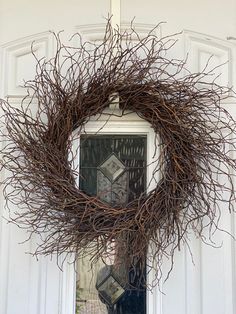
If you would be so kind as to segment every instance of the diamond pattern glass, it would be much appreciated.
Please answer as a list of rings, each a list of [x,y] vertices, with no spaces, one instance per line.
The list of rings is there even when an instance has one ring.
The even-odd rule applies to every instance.
[[[145,192],[146,186],[146,136],[128,135],[86,135],[81,137],[80,154],[80,189],[89,195],[97,196],[103,201],[114,206],[124,205],[131,202]],[[91,271],[88,260],[83,260],[78,264],[77,295],[77,312],[80,314],[104,314],[111,313],[99,299],[96,291],[94,282],[97,271],[105,265],[100,260],[96,266],[95,273]],[[122,305],[122,312],[121,309],[113,313],[128,313],[142,314],[146,313],[146,300],[145,291],[128,291],[121,301]],[[115,288],[113,282],[108,282],[112,289]],[[108,287],[103,287],[107,291]]]
[[[113,182],[123,173],[125,169],[125,165],[113,154],[100,166],[100,168],[106,177],[112,182]]]

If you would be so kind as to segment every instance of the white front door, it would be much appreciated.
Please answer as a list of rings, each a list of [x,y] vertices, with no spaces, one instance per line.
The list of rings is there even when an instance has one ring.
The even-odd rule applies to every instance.
[[[33,1],[1,0],[0,5],[0,98],[7,98],[18,107],[25,92],[21,87],[23,80],[33,78],[35,65],[31,53],[31,42],[35,41],[35,49],[38,56],[52,57],[54,49],[53,37],[49,30],[57,32],[63,30],[62,39],[66,41],[72,33],[79,32],[85,40],[101,40],[104,29],[105,19],[109,12],[113,12],[115,23],[125,26],[135,17],[136,30],[145,35],[156,23],[165,22],[157,30],[162,36],[183,31],[177,36],[179,40],[172,51],[172,57],[182,59],[188,53],[189,68],[196,72],[202,68],[208,58],[212,55],[212,65],[226,63],[221,69],[222,74],[219,79],[219,84],[235,86],[236,3],[232,0],[180,1],[103,0],[97,1],[89,0]],[[194,239],[191,246],[194,263],[187,247],[177,252],[173,271],[168,281],[162,287],[164,295],[157,289],[148,295],[148,314],[236,314],[236,269],[235,242],[226,234],[216,234],[215,244],[223,247],[214,249]],[[68,265],[62,273],[58,268],[54,259],[41,257],[38,261],[24,252],[33,252],[36,239],[20,245],[27,237],[26,232],[8,224],[5,219],[0,218],[0,314],[74,314],[74,269]],[[235,217],[224,212],[221,224],[234,235],[236,223]],[[4,199],[1,195],[0,215],[7,218],[8,214],[4,209]],[[226,108],[236,117],[236,110],[233,103],[225,103]],[[2,172],[1,179],[7,174]]]

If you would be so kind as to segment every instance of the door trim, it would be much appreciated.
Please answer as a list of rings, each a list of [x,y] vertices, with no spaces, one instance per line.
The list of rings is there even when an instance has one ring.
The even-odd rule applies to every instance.
[[[148,191],[152,190],[155,186],[158,179],[157,175],[152,179],[155,168],[155,162],[159,154],[159,147],[155,148],[155,142],[158,143],[158,138],[148,122],[140,118],[137,114],[130,112],[126,112],[122,113],[119,109],[107,109],[104,113],[99,116],[92,116],[80,132],[87,134],[97,134],[101,135],[124,134],[147,135],[147,173]],[[64,265],[63,270],[61,290],[62,307],[61,314],[75,314],[75,302],[76,276],[74,266],[68,261]],[[158,288],[153,288],[153,291],[147,291],[147,314],[154,314],[161,313],[161,298],[158,292]],[[76,136],[76,130],[73,134],[74,138],[72,150],[76,153],[75,164],[79,165],[79,150],[76,148],[79,147],[79,136]],[[154,270],[152,270],[147,274],[148,283],[151,283],[155,277]]]

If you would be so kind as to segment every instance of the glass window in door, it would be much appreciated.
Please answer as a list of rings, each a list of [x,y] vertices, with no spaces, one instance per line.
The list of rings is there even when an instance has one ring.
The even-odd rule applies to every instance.
[[[120,204],[124,205],[139,197],[146,189],[147,184],[146,181],[146,160],[147,150],[146,146],[147,140],[145,135],[85,135],[81,137],[80,148],[80,189],[90,195],[98,196],[103,201],[115,206]],[[137,290],[127,289],[114,306],[110,308],[100,300],[98,293],[95,287],[96,283],[97,274],[104,265],[101,260],[91,269],[89,256],[79,260],[77,264],[77,280],[76,303],[76,314],[103,314],[107,313],[124,314],[146,314],[146,292],[144,288]]]

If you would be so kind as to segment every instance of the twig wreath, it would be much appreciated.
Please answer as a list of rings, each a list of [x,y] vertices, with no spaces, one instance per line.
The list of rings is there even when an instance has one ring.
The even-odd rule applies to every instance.
[[[230,88],[219,86],[214,80],[210,83],[203,81],[215,71],[207,71],[207,66],[201,73],[190,73],[186,70],[185,61],[167,59],[166,53],[174,43],[173,37],[158,38],[153,31],[141,39],[132,26],[130,31],[113,30],[108,20],[103,42],[98,44],[86,43],[76,34],[79,44],[78,48],[62,45],[59,35],[55,35],[57,46],[55,55],[51,60],[37,59],[36,77],[24,85],[31,91],[18,108],[2,100],[5,128],[2,167],[10,171],[5,183],[4,192],[9,210],[12,202],[20,208],[11,220],[17,225],[41,236],[41,240],[35,254],[50,254],[75,253],[81,256],[89,251],[93,261],[110,253],[108,248],[112,242],[121,243],[125,262],[134,267],[138,263],[145,264],[148,246],[151,244],[148,255],[148,266],[155,268],[157,279],[161,277],[160,267],[164,256],[169,256],[172,261],[176,248],[188,241],[188,230],[192,228],[198,237],[203,237],[203,232],[206,227],[211,231],[218,228],[216,219],[221,211],[220,207],[222,203],[226,204],[229,211],[234,211],[235,191],[232,172],[236,170],[236,162],[229,152],[236,149],[234,139],[236,132],[236,122],[221,105],[221,101],[229,97]],[[83,133],[83,128],[92,116],[101,115],[108,106],[114,93],[119,94],[121,114],[129,111],[134,112],[149,123],[159,138],[161,156],[156,157],[156,166],[153,177],[157,171],[161,173],[161,179],[153,190],[126,204],[113,206],[92,195],[88,195],[77,186],[76,179],[79,174],[72,166],[75,157],[72,153],[73,131],[77,130],[76,137]],[[220,179],[223,175],[227,184],[223,184]],[[32,105],[36,99],[37,105]]]

